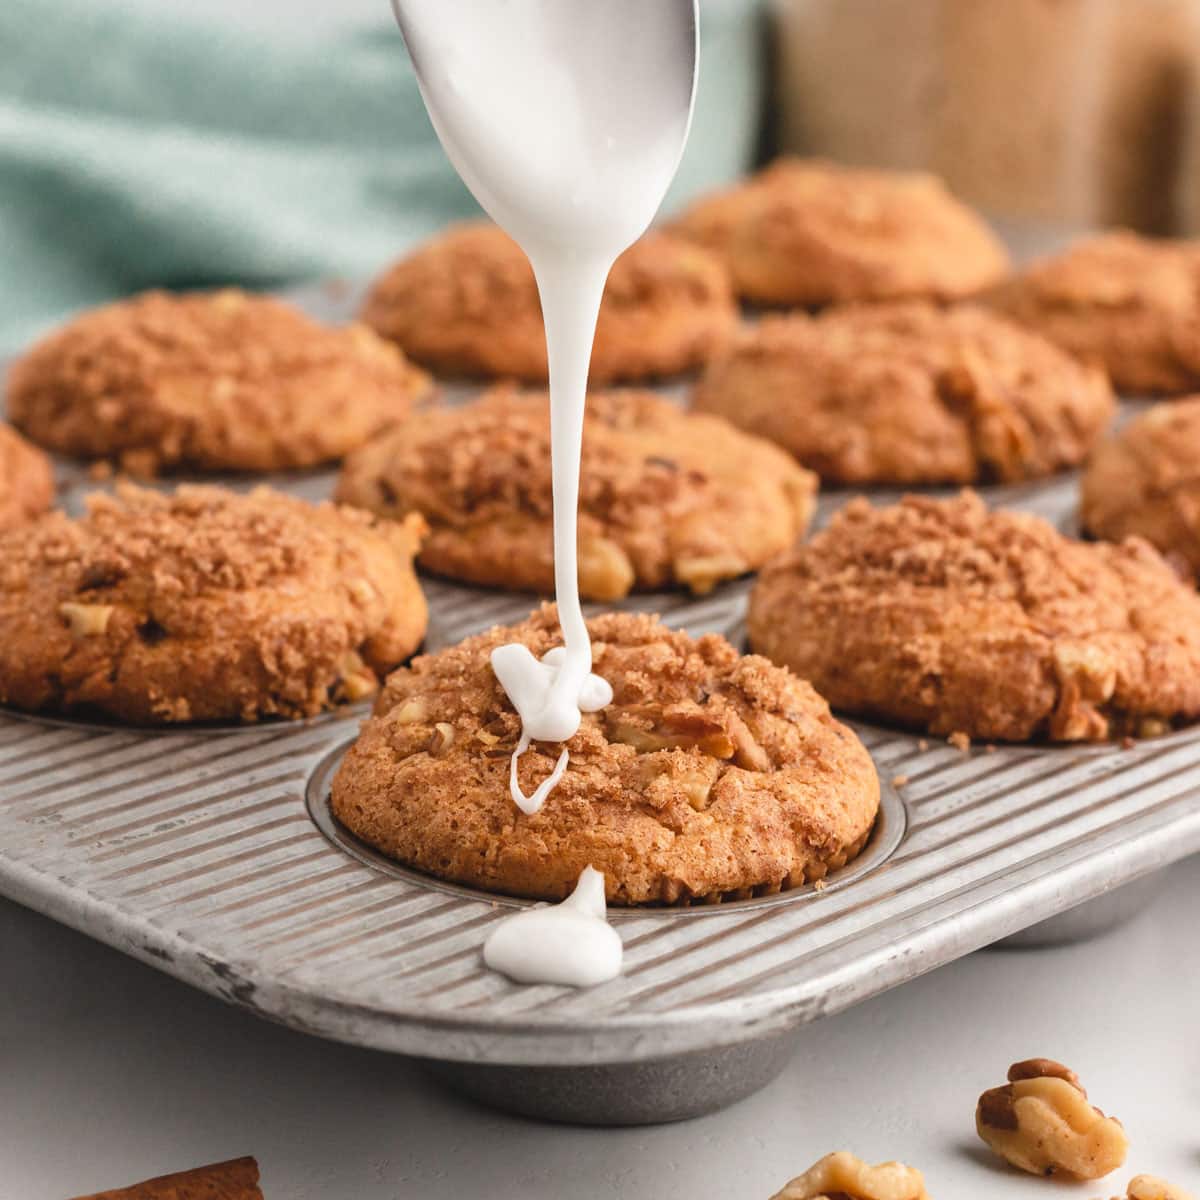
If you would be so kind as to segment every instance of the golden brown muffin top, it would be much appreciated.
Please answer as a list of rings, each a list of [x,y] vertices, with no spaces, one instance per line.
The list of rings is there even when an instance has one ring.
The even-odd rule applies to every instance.
[[[308,503],[261,487],[245,495],[214,487],[186,486],[169,495],[122,484],[116,495],[93,494],[81,520],[56,512],[0,536],[0,697],[21,708],[67,708],[88,705],[134,720],[179,720],[275,713],[298,715],[325,707],[329,688],[344,682],[348,699],[375,689],[375,674],[389,670],[415,649],[424,631],[425,610],[411,565],[424,524],[417,516],[404,523],[378,522],[361,511]]]
[[[0,529],[8,528],[40,514],[52,504],[55,488],[53,467],[46,455],[30,444],[8,425],[0,421]]]
[[[1065,537],[1037,515],[988,509],[977,495],[966,492],[951,500],[913,497],[880,509],[859,498],[847,505],[821,533],[776,561],[760,576],[749,621],[755,647],[811,677],[836,706],[928,724],[941,733],[959,729],[980,737],[1094,739],[1135,730],[1141,717],[1190,718],[1200,714],[1200,600],[1147,543],[1135,538],[1119,545],[1084,543]]]
[[[597,392],[588,397],[585,416],[579,510],[581,558],[586,559],[601,539],[606,546],[595,553],[616,561],[625,589],[584,589],[598,599],[619,597],[637,579],[644,586],[658,586],[674,578],[703,590],[716,578],[739,574],[790,543],[807,525],[813,506],[816,479],[775,446],[737,431],[720,418],[689,413],[650,391]],[[503,562],[510,587],[539,586],[549,567],[552,480],[548,397],[499,388],[478,401],[461,407],[426,410],[349,458],[339,484],[338,498],[386,514],[419,511],[433,528],[422,559],[431,569],[458,574],[494,555]],[[472,534],[469,550],[457,541]]]
[[[453,225],[392,266],[374,282],[363,306],[363,319],[385,334],[394,326],[401,329],[431,313],[453,313],[458,319],[474,318],[488,325],[532,312],[541,313],[534,272],[523,250],[505,231],[490,222],[467,222]],[[654,231],[639,239],[616,260],[605,287],[605,305],[635,307],[670,299],[701,304],[726,299],[729,285],[719,263],[682,240]]]
[[[988,295],[989,304],[1048,337],[1080,357],[1104,364],[1117,390],[1129,394],[1174,394],[1195,389],[1200,383],[1200,242],[1155,240],[1124,230],[1082,239],[1062,253],[1039,260]]]
[[[1129,422],[1114,436],[1094,449],[1082,480],[1081,511],[1085,527],[1095,535],[1115,541],[1134,535],[1143,537],[1194,576],[1200,573],[1200,395],[1155,405]]]
[[[38,343],[11,367],[6,398],[11,418],[39,443],[80,457],[117,457],[133,473],[151,474],[161,468],[189,466],[218,470],[268,470],[315,464],[340,455],[406,414],[413,401],[429,391],[428,377],[408,363],[398,349],[363,326],[327,327],[277,299],[228,289],[215,292],[182,294],[153,291],[85,313]]]
[[[930,174],[854,168],[823,160],[784,157],[732,188],[698,199],[668,228],[726,256],[737,288],[748,298],[768,303],[816,304],[903,297],[947,298],[964,295],[996,282],[1008,270],[1008,255],[997,238],[977,215],[952,196],[939,179]]]
[[[782,444],[824,478],[842,482],[969,482],[976,479],[1018,480],[1077,463],[1115,412],[1115,398],[1103,372],[1080,364],[1051,343],[981,308],[946,309],[923,302],[895,302],[833,309],[814,319],[799,314],[769,317],[746,329],[734,347],[712,364],[696,392],[696,406],[725,415],[741,427]]]
[[[716,634],[694,639],[642,614],[610,613],[590,621],[595,670],[611,683],[615,697],[609,708],[584,716],[580,731],[568,742],[570,766],[540,812],[528,817],[515,807],[508,788],[509,758],[520,735],[520,721],[489,666],[492,648],[516,640],[540,657],[561,641],[555,609],[547,605],[521,625],[491,630],[395,672],[333,785],[334,812],[353,831],[392,855],[442,877],[516,894],[552,898],[565,896],[588,863],[604,871],[609,900],[622,903],[678,902],[693,897],[775,891],[817,877],[858,849],[875,819],[879,787],[870,758],[856,737],[833,719],[811,687],[761,658],[742,656]],[[549,773],[561,747],[537,743],[519,762],[520,784],[529,790]]]
[[[78,521],[60,513],[10,537],[9,544],[20,552],[5,557],[5,588],[42,570],[56,574],[71,591],[150,585],[173,596],[200,596],[216,591],[248,591],[314,576],[326,567],[331,575],[354,564],[358,532],[397,540],[410,551],[415,548],[399,526],[379,523],[360,510],[312,504],[262,486],[244,495],[214,486],[184,485],[169,494],[120,483],[115,494],[95,493],[86,498],[86,514]]]
[[[1025,300],[1054,308],[1109,310],[1148,308],[1163,311],[1196,312],[1200,298],[1200,242],[1149,238],[1130,231],[1118,230],[1080,240],[1060,254],[1045,257],[1029,265],[1004,288],[1002,294],[1012,293],[1014,306]]]
[[[383,335],[396,341],[417,361],[445,374],[546,383],[548,371],[546,338],[534,272],[519,246],[495,225],[477,222],[453,226],[391,267],[370,287],[361,317]],[[600,307],[590,365],[592,384],[668,377],[696,368],[737,329],[738,312],[725,268],[714,256],[684,240],[650,232],[633,245],[614,263]]]
[[[1065,537],[1040,516],[1012,510],[989,510],[978,495],[967,490],[948,500],[909,496],[896,504],[877,508],[861,496],[849,502],[822,531],[772,564],[771,573],[790,571],[801,577],[828,579],[844,594],[879,594],[886,581],[892,595],[939,591],[986,597],[1016,623],[1050,634],[1136,631],[1137,598],[1145,584],[1177,594],[1178,578],[1149,546],[1135,542],[1124,546],[1094,545]]]

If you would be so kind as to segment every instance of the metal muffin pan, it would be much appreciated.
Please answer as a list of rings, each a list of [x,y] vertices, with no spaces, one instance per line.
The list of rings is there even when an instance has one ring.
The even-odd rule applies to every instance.
[[[384,862],[333,823],[326,806],[328,774],[365,713],[360,707],[306,722],[151,730],[0,713],[0,892],[232,1003],[305,1032],[431,1060],[442,1079],[491,1103],[550,1119],[612,1123],[670,1120],[717,1108],[759,1087],[783,1066],[798,1027],[1020,931],[1104,896],[1200,848],[1200,727],[1132,747],[954,747],[871,725],[855,725],[876,762],[885,793],[882,824],[862,857],[827,883],[773,898],[711,907],[614,911],[627,952],[623,977],[591,990],[518,986],[482,968],[479,947],[514,901],[453,888]],[[428,579],[431,647],[528,612],[532,598],[489,593]],[[748,583],[741,581],[699,601],[671,593],[630,601],[694,632],[716,630],[741,640]],[[1065,529],[1074,521],[1076,483],[1063,480],[987,491],[990,500],[1039,512]],[[329,492],[331,473],[314,472],[272,481],[311,499]],[[69,507],[91,485],[73,469],[63,475]],[[822,521],[846,498],[831,492],[820,503]],[[1091,929],[1086,919],[1073,919],[1066,936]]]

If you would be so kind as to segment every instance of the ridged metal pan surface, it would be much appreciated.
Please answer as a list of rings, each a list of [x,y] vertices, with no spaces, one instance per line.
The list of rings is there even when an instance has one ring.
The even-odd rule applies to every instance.
[[[1200,730],[1190,730],[1132,747],[973,747],[969,752],[893,730],[858,725],[885,787],[884,820],[865,856],[822,889],[806,888],[780,898],[693,910],[628,911],[615,915],[627,952],[623,977],[591,990],[516,986],[481,967],[480,944],[510,905],[385,866],[334,828],[324,808],[328,772],[364,714],[360,709],[297,724],[154,731],[0,714],[0,891],[214,994],[296,1028],[363,1045],[459,1062],[566,1066],[644,1061],[766,1038],[854,1003],[1200,850]],[[532,598],[485,593],[430,579],[430,645],[446,644],[487,625],[524,616]],[[748,584],[740,582],[698,602],[671,593],[632,601],[693,632],[715,630],[740,639]],[[1068,479],[988,492],[989,500],[1036,511],[1069,530],[1075,518],[1076,482]],[[311,499],[328,493],[332,475],[316,472],[273,481]],[[78,469],[65,472],[66,502],[74,505],[88,485]],[[821,501],[822,520],[845,498],[833,493]],[[314,293],[308,304],[328,311],[332,294]]]

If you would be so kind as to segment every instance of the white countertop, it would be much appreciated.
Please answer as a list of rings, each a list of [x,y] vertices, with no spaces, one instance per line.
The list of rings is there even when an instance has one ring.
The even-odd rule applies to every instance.
[[[673,1126],[613,1131],[547,1126],[479,1109],[434,1087],[411,1061],[307,1038],[241,1013],[24,909],[0,902],[0,1200],[55,1200],[245,1153],[259,1158],[267,1200],[517,1200],[685,1197],[689,1200],[762,1200],[828,1150],[848,1148],[870,1160],[898,1157],[924,1170],[933,1200],[1017,1200],[1039,1194],[1088,1199],[1120,1193],[1134,1172],[1153,1172],[1200,1192],[1200,857],[1166,872],[1156,904],[1126,927],[1088,943],[1053,950],[981,952],[800,1033],[795,1060],[768,1089],[723,1113]],[[1080,1073],[1095,1103],[1124,1121],[1133,1147],[1128,1166],[1101,1185],[1051,1186],[996,1165],[973,1133],[973,1106],[979,1091],[1001,1082],[1009,1061],[1037,1055],[1059,1058]]]
[[[249,1152],[259,1158],[267,1200],[602,1200],[650,1197],[686,1200],[762,1200],[828,1150],[846,1147],[869,1159],[900,1158],[924,1169],[933,1200],[1019,1200],[1033,1196],[1094,1197],[1122,1192],[1130,1174],[1150,1170],[1200,1192],[1200,863],[1199,857],[1168,872],[1157,904],[1131,924],[1101,940],[1053,951],[982,952],[800,1033],[796,1056],[779,1081],[723,1113],[674,1126],[618,1130],[551,1127],[478,1109],[430,1085],[416,1063],[304,1037],[231,1008],[34,914],[0,899],[0,1200],[55,1200]],[[996,1165],[973,1133],[973,1107],[979,1091],[1001,1082],[1009,1061],[1038,1055],[1060,1058],[1080,1073],[1096,1104],[1125,1121],[1133,1147],[1128,1167],[1101,1185],[1050,1186]],[[321,38],[332,29],[383,21],[384,0],[320,0],[299,8],[283,0],[213,0],[206,9],[266,34],[286,23]]]

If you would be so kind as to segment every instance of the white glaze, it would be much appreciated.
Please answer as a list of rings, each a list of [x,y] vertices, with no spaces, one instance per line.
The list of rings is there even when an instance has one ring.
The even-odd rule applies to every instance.
[[[534,907],[508,917],[499,924],[484,943],[483,954],[486,965],[519,983],[545,983],[587,988],[610,980],[621,974],[623,947],[617,931],[607,922],[603,874],[589,866],[584,869],[572,894],[559,905]]]
[[[554,647],[539,662],[523,644],[514,643],[498,647],[492,652],[491,663],[496,676],[522,719],[522,734],[510,763],[510,790],[516,805],[527,814],[537,813],[565,770],[569,756],[564,746],[551,773],[528,797],[521,791],[517,775],[518,760],[533,739],[563,742],[556,727],[548,723],[561,715],[556,711],[547,712],[546,697],[562,669],[568,653],[564,647]],[[612,687],[599,676],[589,673],[578,691],[576,715],[600,710],[612,701]]]
[[[534,268],[545,318],[550,384],[555,585],[564,649],[538,663],[524,646],[502,646],[492,656],[493,668],[524,723],[509,782],[514,801],[526,814],[538,811],[568,764],[565,746],[551,775],[527,798],[517,783],[517,760],[532,740],[564,743],[578,731],[582,715],[611,701],[611,689],[592,673],[591,646],[579,598],[576,532],[582,431],[588,366],[601,296],[613,260],[647,229],[675,172],[689,128],[694,87],[695,40],[694,7],[688,0],[394,0],[432,122],[453,164],[484,208],[522,246]]]

